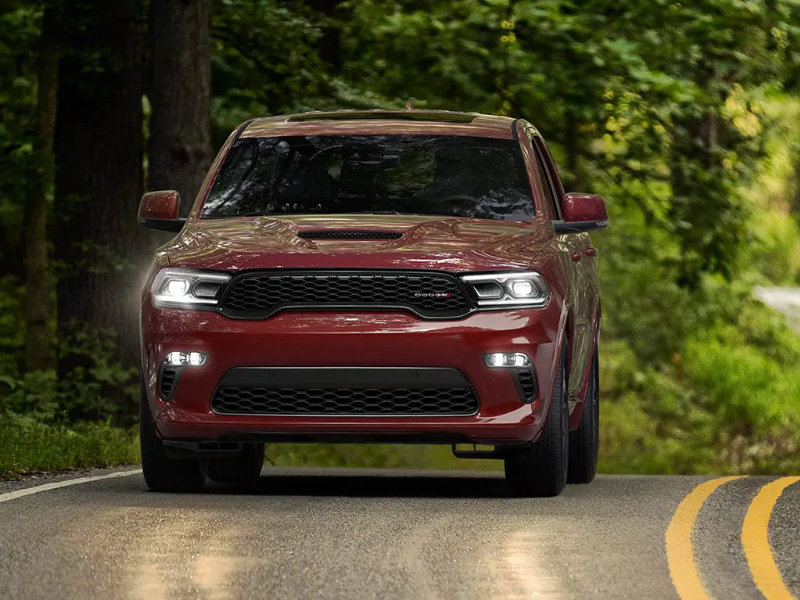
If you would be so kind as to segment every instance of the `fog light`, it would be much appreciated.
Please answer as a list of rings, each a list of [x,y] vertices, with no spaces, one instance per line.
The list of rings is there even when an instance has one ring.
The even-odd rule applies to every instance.
[[[165,358],[165,364],[172,366],[200,366],[204,365],[207,359],[207,354],[205,353],[192,351],[192,352],[173,351],[167,354]]]
[[[486,365],[491,368],[522,368],[531,366],[530,358],[526,354],[520,353],[492,353],[484,355],[484,361]]]

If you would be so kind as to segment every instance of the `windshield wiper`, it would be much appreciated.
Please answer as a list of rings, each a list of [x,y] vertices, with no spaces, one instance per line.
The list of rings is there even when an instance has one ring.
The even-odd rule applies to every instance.
[[[338,213],[330,212],[319,213],[313,212],[304,213],[300,212],[296,213],[298,215],[321,215],[344,214],[364,214],[387,215],[408,215],[421,216],[423,213],[414,213],[386,210],[388,211],[350,211]],[[221,218],[257,217],[281,218],[285,213],[266,213],[262,211],[254,211],[252,212],[245,212],[228,215],[205,215],[202,217],[208,219]]]
[[[396,211],[388,210],[376,211],[368,210],[366,211],[350,211],[340,214],[365,214],[388,215],[418,215],[421,213],[412,213]]]

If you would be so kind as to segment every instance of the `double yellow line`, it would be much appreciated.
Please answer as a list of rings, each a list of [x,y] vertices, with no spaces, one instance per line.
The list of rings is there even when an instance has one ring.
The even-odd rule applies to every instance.
[[[766,484],[750,504],[742,526],[741,537],[744,552],[755,584],[767,600],[791,600],[793,597],[783,581],[775,562],[768,539],[768,525],[773,508],[785,488],[800,481],[800,477],[785,477]],[[678,595],[685,600],[706,600],[711,598],[700,577],[694,555],[691,537],[696,519],[706,500],[723,484],[741,478],[740,475],[714,479],[698,485],[679,505],[666,531],[666,550],[670,573]]]

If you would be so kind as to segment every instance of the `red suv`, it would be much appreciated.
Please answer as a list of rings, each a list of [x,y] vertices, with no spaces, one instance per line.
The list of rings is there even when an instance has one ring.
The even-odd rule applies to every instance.
[[[179,219],[179,193],[170,190],[145,194],[137,216],[140,225],[181,233],[157,252],[141,298],[142,387],[140,409],[142,464],[148,488],[161,491],[198,491],[206,480],[252,482],[261,470],[265,442],[374,442],[451,444],[456,457],[504,458],[507,481],[520,494],[557,495],[567,482],[589,482],[596,472],[598,428],[597,337],[600,318],[599,287],[588,231],[606,226],[609,217],[599,196],[564,192],[556,167],[539,132],[525,120],[445,111],[374,111],[312,112],[251,120],[236,129],[216,157],[187,219]]]

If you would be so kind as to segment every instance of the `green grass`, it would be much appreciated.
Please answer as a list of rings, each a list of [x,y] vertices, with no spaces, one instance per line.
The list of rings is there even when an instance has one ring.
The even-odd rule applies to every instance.
[[[0,480],[35,471],[54,471],[78,468],[111,466],[139,462],[138,440],[135,432],[114,427],[106,423],[88,423],[69,426],[41,423],[29,418],[17,416],[0,416]]]
[[[321,466],[344,467],[426,469],[449,470],[462,470],[466,469],[486,471],[502,469],[502,461],[485,459],[459,459],[453,456],[449,445],[394,445],[368,444],[279,444],[266,446],[265,463],[279,466]]]

